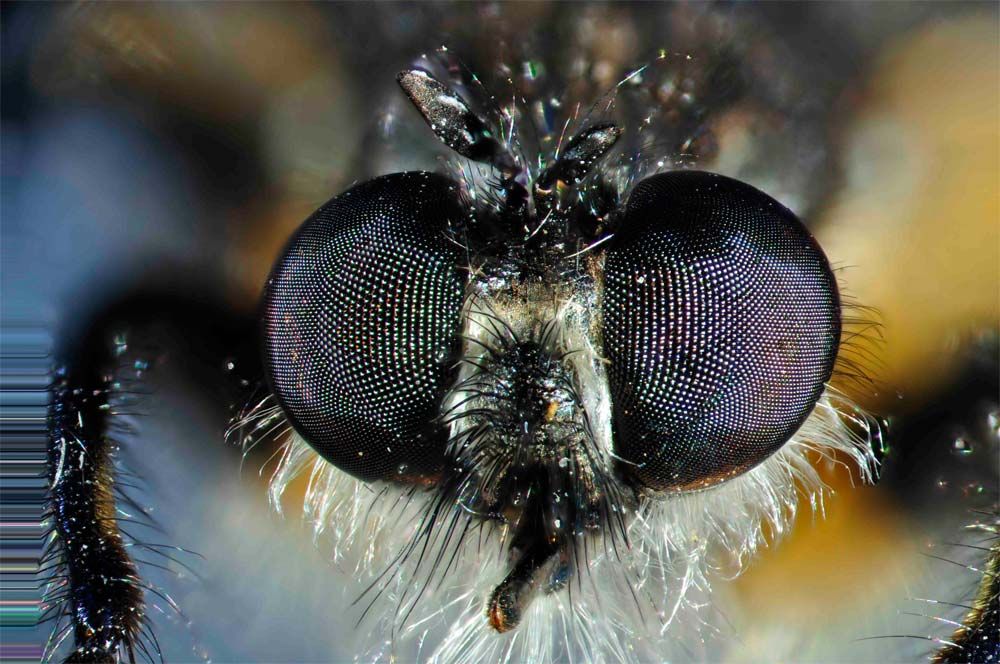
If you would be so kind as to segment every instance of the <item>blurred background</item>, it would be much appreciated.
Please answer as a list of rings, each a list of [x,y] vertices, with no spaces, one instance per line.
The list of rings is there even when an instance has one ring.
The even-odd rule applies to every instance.
[[[154,510],[170,543],[198,551],[195,576],[148,572],[184,608],[183,618],[167,610],[155,622],[169,661],[345,661],[357,653],[350,639],[356,617],[343,609],[343,577],[312,544],[291,503],[283,520],[270,509],[265,496],[267,451],[240,466],[240,454],[221,437],[243,382],[255,382],[254,366],[232,361],[253,330],[253,316],[267,272],[290,233],[319,205],[354,182],[392,171],[440,168],[441,148],[396,87],[395,73],[444,44],[499,94],[517,88],[547,102],[540,115],[541,143],[561,128],[548,111],[599,97],[632,70],[664,52],[685,62],[658,80],[650,98],[667,139],[657,148],[670,166],[695,166],[748,180],[794,209],[819,238],[863,321],[876,321],[851,352],[867,379],[843,381],[841,388],[887,424],[882,480],[877,487],[853,487],[851,474],[832,466],[821,468],[835,493],[815,520],[804,509],[792,534],[764,552],[738,581],[718,584],[716,602],[737,636],[708,650],[724,661],[913,661],[931,652],[962,612],[922,600],[962,603],[976,588],[975,551],[959,546],[967,525],[995,508],[998,491],[1000,268],[1000,36],[996,3],[578,3],[2,4],[2,191],[0,195],[0,314],[7,329],[70,330],[140,285],[199,303],[182,322],[150,330],[152,393],[122,454],[145,481],[140,500]],[[23,629],[7,639],[44,640],[43,630]]]

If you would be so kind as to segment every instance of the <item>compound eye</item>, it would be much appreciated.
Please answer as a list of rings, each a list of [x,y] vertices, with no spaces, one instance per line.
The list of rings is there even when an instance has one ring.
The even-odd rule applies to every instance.
[[[748,470],[778,450],[799,428],[815,406],[832,371],[838,348],[841,324],[838,290],[826,256],[793,213],[765,194],[744,183],[715,174],[690,171],[656,175],[641,182],[630,196],[620,227],[607,252],[604,270],[603,331],[613,409],[613,443],[624,476],[653,491],[689,490],[711,486]]]
[[[403,173],[377,178],[355,187],[327,203],[303,224],[277,263],[270,278],[264,302],[265,360],[273,391],[297,432],[325,459],[362,480],[392,479],[405,482],[429,482],[440,472],[447,437],[437,418],[459,349],[459,323],[465,279],[459,268],[459,249],[444,236],[447,226],[461,219],[453,181],[428,173]]]

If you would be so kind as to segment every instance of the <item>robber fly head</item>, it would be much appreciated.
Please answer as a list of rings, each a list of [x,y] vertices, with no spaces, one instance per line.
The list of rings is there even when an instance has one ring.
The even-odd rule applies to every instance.
[[[496,196],[487,206],[470,199],[468,182],[427,172],[396,173],[366,181],[327,202],[302,225],[276,264],[267,286],[264,309],[266,363],[273,392],[299,435],[326,461],[363,482],[422,487],[437,497],[431,504],[506,529],[507,574],[484,602],[488,622],[498,632],[514,629],[535,594],[557,591],[585,566],[587,543],[598,536],[626,545],[631,517],[643,503],[712,487],[751,470],[781,448],[798,430],[821,397],[837,356],[841,319],[837,286],[825,255],[795,215],[764,192],[728,177],[700,171],[661,172],[620,190],[599,177],[601,165],[624,131],[610,122],[586,124],[559,146],[546,165],[528,170],[522,158],[463,96],[424,70],[402,71],[397,82],[438,137],[460,156],[491,168]],[[582,198],[577,190],[586,179],[598,193]]]

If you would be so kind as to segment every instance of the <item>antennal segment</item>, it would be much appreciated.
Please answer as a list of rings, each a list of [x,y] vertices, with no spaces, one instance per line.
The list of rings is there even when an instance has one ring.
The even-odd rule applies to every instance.
[[[455,91],[423,70],[412,69],[402,71],[396,78],[398,83],[439,139],[461,155],[475,161],[490,164],[499,170],[505,180],[512,179],[521,172],[515,158],[500,141],[495,138],[487,123],[469,107],[468,103]]]
[[[554,207],[558,207],[561,192],[570,188],[584,178],[598,161],[615,145],[622,133],[622,129],[614,124],[604,123],[589,127],[575,135],[569,142],[563,154],[536,179],[533,190],[535,205],[539,217],[543,217]]]

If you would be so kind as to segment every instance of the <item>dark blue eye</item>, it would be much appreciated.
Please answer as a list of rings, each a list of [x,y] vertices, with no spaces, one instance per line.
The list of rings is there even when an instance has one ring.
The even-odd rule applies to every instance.
[[[690,171],[661,174],[642,181],[632,193],[606,257],[603,307],[604,350],[610,362],[609,381],[613,404],[614,451],[622,460],[620,473],[656,491],[707,487],[746,471],[780,448],[804,422],[822,393],[834,366],[840,333],[839,293],[826,257],[795,215],[770,197],[747,184],[714,174]]]
[[[304,223],[274,268],[264,300],[265,361],[274,392],[297,431],[327,460],[362,480],[428,481],[440,472],[447,435],[439,423],[440,404],[453,375],[456,354],[460,351],[459,333],[465,276],[459,269],[459,249],[444,236],[447,227],[461,218],[453,181],[426,173],[401,173],[368,181],[331,200]]]

